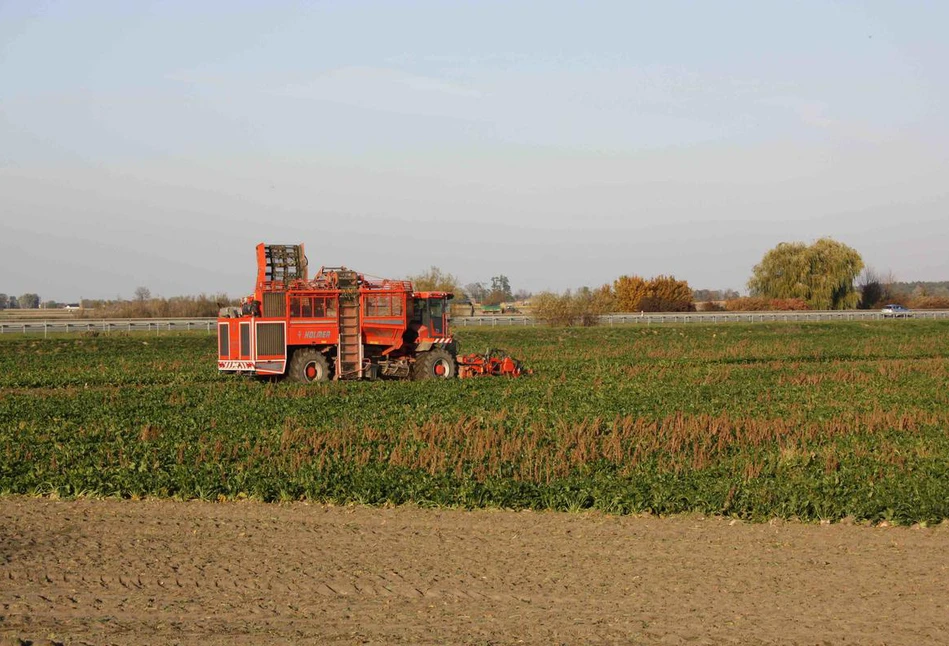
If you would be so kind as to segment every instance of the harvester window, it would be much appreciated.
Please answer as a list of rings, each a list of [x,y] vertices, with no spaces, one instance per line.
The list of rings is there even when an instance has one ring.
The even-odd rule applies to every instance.
[[[367,297],[367,314],[370,316],[390,316],[391,304],[389,295],[374,295]]]
[[[385,317],[402,315],[402,297],[388,294],[366,296],[366,312],[367,316],[380,316]]]
[[[295,296],[290,299],[290,312],[292,317],[309,318],[335,318],[337,309],[337,302],[335,297],[310,296]]]
[[[335,299],[330,297],[313,297],[313,315],[317,318],[335,317]]]

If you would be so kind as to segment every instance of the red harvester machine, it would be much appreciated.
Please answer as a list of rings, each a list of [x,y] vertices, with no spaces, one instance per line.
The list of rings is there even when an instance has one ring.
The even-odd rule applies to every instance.
[[[257,244],[257,281],[253,297],[245,299],[240,308],[223,308],[218,319],[218,367],[220,371],[284,377],[303,383],[333,379],[389,378],[418,379],[500,375],[519,376],[530,372],[500,350],[457,357],[457,345],[449,329],[447,303],[454,295],[444,292],[415,292],[410,281],[372,280],[344,267],[323,267],[310,279],[303,245],[271,245]]]

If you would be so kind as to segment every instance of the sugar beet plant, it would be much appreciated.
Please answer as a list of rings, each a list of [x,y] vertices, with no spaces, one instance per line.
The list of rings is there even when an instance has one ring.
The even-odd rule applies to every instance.
[[[929,320],[862,323],[631,327],[615,328],[462,330],[465,352],[501,345],[535,369],[533,377],[414,382],[334,382],[305,386],[218,375],[214,364],[215,340],[203,335],[37,339],[0,337],[0,489],[3,493],[225,499],[293,500],[573,510],[593,507],[610,513],[699,511],[757,519],[783,517],[936,522],[949,516],[949,325]]]

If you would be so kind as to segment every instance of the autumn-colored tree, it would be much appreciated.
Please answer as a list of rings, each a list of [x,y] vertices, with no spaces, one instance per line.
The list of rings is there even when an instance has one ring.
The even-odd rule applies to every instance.
[[[660,275],[647,281],[639,276],[628,276],[624,275],[614,281],[613,288],[617,309],[621,311],[690,311],[692,307],[692,291],[687,282],[677,280],[673,277]]]
[[[854,287],[854,281],[862,269],[864,264],[858,252],[848,246],[828,238],[822,238],[809,246],[802,243],[781,243],[766,253],[762,260],[753,270],[753,275],[748,284],[751,295],[774,299],[804,299],[812,309],[848,309],[856,307],[860,298]]]
[[[640,310],[644,311],[675,312],[690,311],[694,309],[692,302],[692,291],[687,282],[678,280],[671,276],[660,275],[650,280],[647,286],[647,295],[640,303]]]
[[[633,276],[623,275],[616,279],[613,284],[613,293],[615,297],[615,302],[617,310],[627,312],[641,311],[640,303],[648,294],[648,288],[647,281],[638,276]]]
[[[928,310],[940,310],[949,309],[949,297],[941,296],[923,296],[925,297],[915,298],[910,301],[910,305],[915,309]]]

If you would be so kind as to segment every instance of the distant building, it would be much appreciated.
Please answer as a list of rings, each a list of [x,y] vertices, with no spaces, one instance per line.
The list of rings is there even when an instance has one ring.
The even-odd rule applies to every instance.
[[[68,304],[65,304],[62,309],[67,310],[77,310],[81,309],[81,305],[78,303],[72,303]]]

